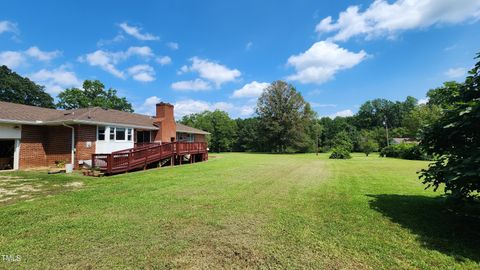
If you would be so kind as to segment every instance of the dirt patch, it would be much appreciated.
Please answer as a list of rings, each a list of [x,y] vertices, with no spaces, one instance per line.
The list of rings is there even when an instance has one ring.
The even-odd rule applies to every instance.
[[[82,182],[71,182],[64,185],[66,187],[80,188],[84,186],[84,183]]]

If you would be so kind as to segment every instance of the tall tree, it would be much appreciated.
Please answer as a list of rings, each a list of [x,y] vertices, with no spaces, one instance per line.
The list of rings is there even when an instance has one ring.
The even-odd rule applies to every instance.
[[[442,116],[430,127],[424,132],[421,146],[428,154],[438,157],[436,161],[429,166],[428,169],[422,171],[421,176],[423,179],[423,183],[435,190],[439,187],[444,184],[446,193],[461,199],[478,197],[480,193],[480,52],[476,58],[478,61],[475,66],[470,72],[464,83],[458,87],[458,94],[451,95],[449,91],[447,95],[450,103]]]
[[[437,119],[441,117],[442,113],[442,109],[437,105],[430,105],[422,104],[414,108],[403,120],[403,126],[406,130],[407,136],[412,137],[416,137],[420,135],[422,128],[423,128],[434,123]]]
[[[427,93],[428,101],[428,105],[436,105],[446,109],[451,108],[456,100],[460,94],[460,89],[462,86],[462,84],[454,81],[444,82],[443,86],[433,89],[429,90]]]
[[[10,70],[7,66],[3,65],[4,66],[0,66],[0,100],[2,101],[22,104],[35,106],[49,108],[55,108],[54,101],[52,97],[47,93],[45,92],[44,87],[36,84],[29,79],[21,76],[14,72]]]
[[[235,141],[236,133],[236,122],[229,117],[228,113],[218,110],[212,111],[206,111],[202,113],[195,114],[184,116],[180,122],[187,125],[210,132],[211,134],[209,138],[209,145],[213,151],[220,152],[227,151],[231,151]]]
[[[90,80],[85,80],[83,84],[83,89],[71,88],[65,90],[58,95],[58,100],[57,107],[64,109],[74,109],[92,107],[101,107],[107,109],[114,109],[129,112],[133,112],[132,106],[125,97],[118,97],[116,90],[111,88],[105,91],[105,88],[104,84],[97,80],[92,81]]]
[[[298,151],[305,145],[306,134],[305,120],[311,117],[311,111],[302,96],[292,85],[282,81],[275,81],[266,88],[258,99],[256,111],[259,117],[261,123],[262,135],[266,140],[267,146],[269,151],[278,152],[285,152],[288,150]]]

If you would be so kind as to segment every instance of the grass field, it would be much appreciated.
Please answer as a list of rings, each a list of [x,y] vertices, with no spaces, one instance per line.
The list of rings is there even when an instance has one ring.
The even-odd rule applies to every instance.
[[[0,261],[0,268],[48,269],[179,268],[288,268],[333,269],[478,269],[480,265],[480,239],[478,222],[457,217],[443,210],[440,194],[424,190],[415,172],[427,166],[426,162],[379,158],[375,155],[367,157],[357,154],[350,160],[329,160],[326,155],[313,155],[220,154],[204,163],[157,169],[101,178],[91,178],[75,175],[46,175],[42,173],[0,173],[0,229],[0,255],[21,255],[21,262]]]

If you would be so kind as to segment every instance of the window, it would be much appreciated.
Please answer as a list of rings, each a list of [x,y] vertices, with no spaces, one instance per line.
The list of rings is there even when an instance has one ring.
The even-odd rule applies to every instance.
[[[126,131],[125,128],[115,128],[115,140],[118,141],[124,141],[126,137],[125,135]]]
[[[101,141],[104,141],[105,139],[105,129],[107,129],[103,126],[99,126],[97,130],[97,139]]]
[[[132,137],[134,136],[132,136],[133,132],[133,129],[127,129],[127,139],[128,141],[132,141]]]
[[[116,140],[115,139],[115,128],[113,127],[111,127],[109,128],[110,132],[110,137],[109,135],[110,141]]]

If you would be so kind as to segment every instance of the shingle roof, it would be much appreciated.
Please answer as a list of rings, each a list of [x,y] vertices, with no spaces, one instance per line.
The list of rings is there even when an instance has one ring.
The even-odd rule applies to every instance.
[[[58,110],[5,102],[0,102],[0,122],[14,122],[34,124],[42,124],[49,125],[58,124],[62,122],[75,123],[110,124],[125,125],[150,129],[159,129],[154,124],[154,119],[149,116],[109,109],[105,109],[97,107],[68,110]]]
[[[69,123],[90,124],[106,124],[123,125],[153,130],[159,128],[154,124],[155,120],[153,117],[145,115],[120,111],[111,109],[105,109],[98,107],[86,108],[70,110],[58,110],[0,101],[0,122],[33,124],[52,125],[57,125],[63,122]],[[196,134],[208,134],[210,133],[177,123],[177,132],[191,133]]]
[[[188,126],[185,125],[180,123],[176,123],[176,131],[179,132],[185,133],[198,134],[210,134],[210,133],[205,131]]]

